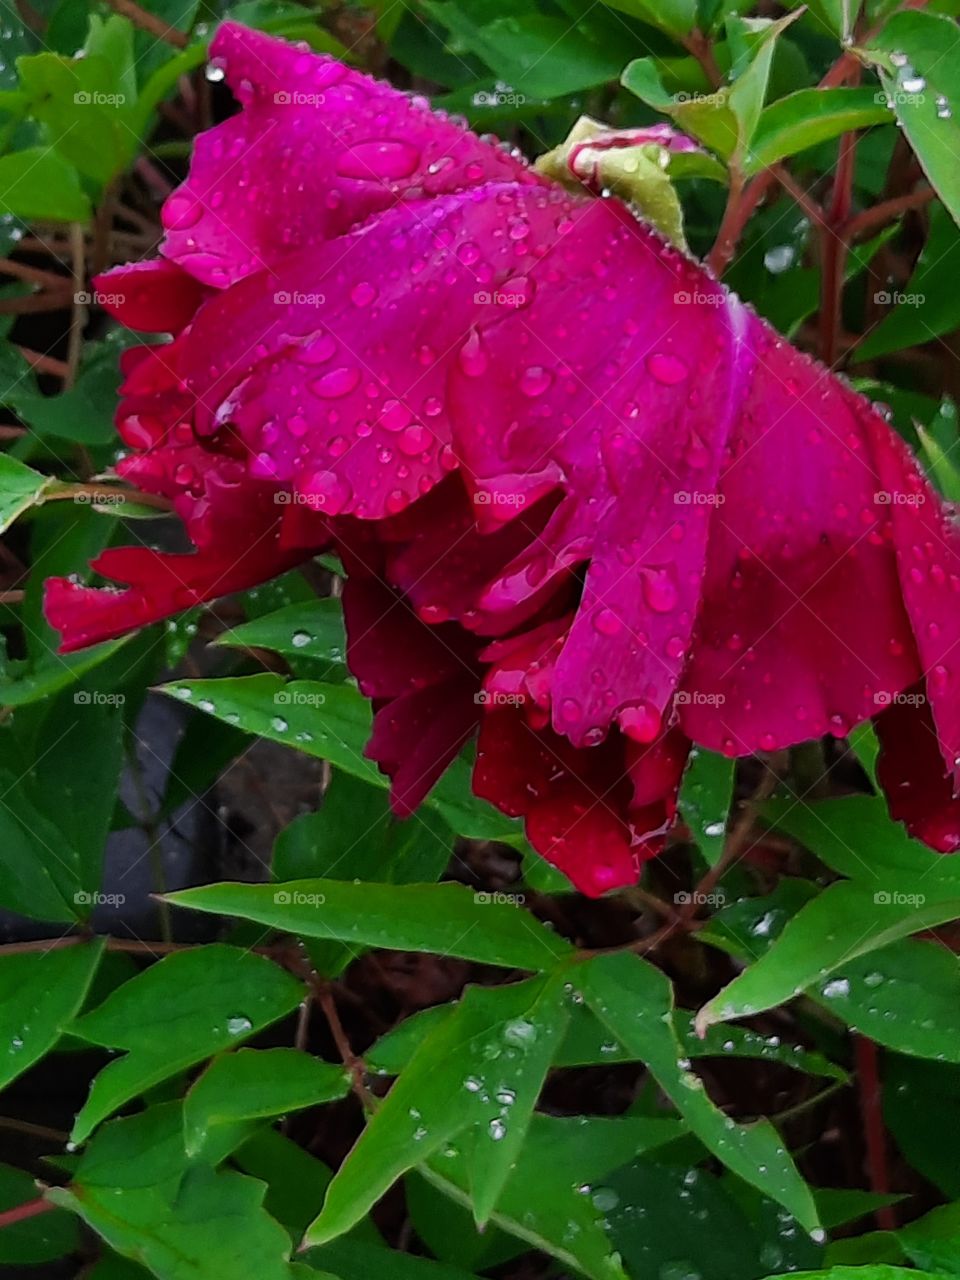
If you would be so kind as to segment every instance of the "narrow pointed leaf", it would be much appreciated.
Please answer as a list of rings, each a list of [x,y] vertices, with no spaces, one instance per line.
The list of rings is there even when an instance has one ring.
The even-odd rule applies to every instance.
[[[314,879],[262,885],[227,883],[199,887],[166,895],[177,906],[238,917],[298,935],[397,950],[414,950],[533,970],[547,969],[572,951],[570,944],[545,927],[527,911],[454,884],[426,885],[378,885],[334,880]]]

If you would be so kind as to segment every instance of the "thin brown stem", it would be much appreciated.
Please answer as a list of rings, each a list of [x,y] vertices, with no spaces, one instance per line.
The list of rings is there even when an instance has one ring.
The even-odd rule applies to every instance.
[[[326,1018],[338,1052],[345,1066],[350,1073],[354,1092],[367,1112],[371,1112],[376,1106],[376,1099],[370,1092],[365,1082],[366,1070],[362,1058],[355,1054],[342,1025],[336,1005],[329,984],[324,981],[311,971],[309,982],[315,998]]]
[[[845,235],[850,242],[880,229],[908,212],[923,208],[935,198],[935,191],[928,186],[917,191],[885,201],[848,218],[845,228]]]
[[[83,331],[86,314],[86,308],[83,302],[85,273],[85,244],[83,227],[78,223],[71,223],[69,234],[71,251],[74,303],[72,320],[68,339],[67,372],[64,381],[64,389],[68,389],[73,385],[78,371],[83,342]]]
[[[179,49],[185,48],[189,42],[188,36],[142,8],[132,0],[107,0],[108,4],[118,13],[127,18],[134,24],[159,39],[163,40]]]
[[[834,184],[825,222],[820,229],[821,261],[821,296],[820,319],[821,356],[830,368],[836,359],[838,336],[840,332],[843,292],[849,244],[847,225],[851,215],[857,133],[846,133],[840,140]]]

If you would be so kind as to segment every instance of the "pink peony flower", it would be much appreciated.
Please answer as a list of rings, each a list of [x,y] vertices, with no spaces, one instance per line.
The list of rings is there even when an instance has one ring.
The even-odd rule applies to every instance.
[[[136,486],[171,497],[197,552],[177,557],[134,547],[106,552],[93,567],[126,589],[96,589],[57,579],[48,584],[47,615],[71,650],[270,577],[335,542],[351,570],[345,594],[351,665],[377,712],[369,753],[391,775],[397,811],[411,811],[480,724],[474,789],[507,813],[525,817],[530,842],[590,894],[631,882],[669,829],[690,741],[732,756],[774,750],[875,717],[884,747],[879,774],[896,818],[941,850],[960,845],[960,708],[956,672],[960,624],[960,542],[955,524],[904,445],[873,406],[781,338],[696,263],[666,243],[618,200],[578,196],[534,174],[515,155],[337,62],[227,24],[211,46],[244,110],[198,139],[189,179],[165,203],[163,259],[109,273],[104,289],[124,297],[114,314],[136,328],[175,333],[174,341],[129,355],[117,427],[130,452],[118,469]]]

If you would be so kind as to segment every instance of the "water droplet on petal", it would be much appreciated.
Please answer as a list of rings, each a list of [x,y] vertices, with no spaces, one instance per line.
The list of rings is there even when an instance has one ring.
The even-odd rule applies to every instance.
[[[689,372],[688,367],[684,361],[675,355],[662,352],[655,352],[647,357],[646,364],[648,371],[655,380],[664,385],[675,385],[687,377]]]

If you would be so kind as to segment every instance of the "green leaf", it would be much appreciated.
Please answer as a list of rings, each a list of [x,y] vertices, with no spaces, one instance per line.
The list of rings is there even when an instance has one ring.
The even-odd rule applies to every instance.
[[[115,991],[97,1008],[74,1023],[70,1032],[91,1043],[127,1051],[126,1055],[109,1063],[95,1078],[87,1100],[76,1119],[72,1140],[82,1142],[107,1115],[157,1084],[218,1051],[237,1044],[295,1009],[303,996],[302,985],[266,958],[227,945],[215,944],[172,953]]]
[[[738,119],[728,105],[729,88],[722,88],[711,94],[679,94],[675,97],[664,88],[656,60],[649,57],[641,57],[629,63],[621,76],[621,82],[627,90],[658,111],[671,117],[680,129],[695,136],[723,158],[728,159],[736,149],[739,135]]]
[[[33,919],[72,924],[80,915],[80,905],[73,900],[78,884],[76,877],[76,857],[64,844],[63,837],[50,818],[35,808],[21,783],[19,771],[0,769],[0,902],[17,913]]]
[[[680,812],[708,864],[715,867],[723,851],[726,835],[726,826],[733,792],[735,763],[723,755],[695,747],[691,752],[691,762],[684,776],[679,796]]]
[[[0,157],[0,211],[29,221],[38,220],[87,222],[91,214],[90,203],[80,184],[76,170],[50,147],[38,146],[23,149]]]
[[[701,941],[716,947],[741,960],[752,960],[766,952],[791,918],[817,894],[817,888],[807,880],[783,876],[772,893],[756,898],[743,898],[724,907],[710,918],[698,935]]]
[[[689,1011],[676,1009],[672,1020],[682,1053],[689,1058],[711,1057],[750,1058],[777,1062],[808,1073],[844,1080],[848,1077],[846,1072],[821,1054],[807,1050],[803,1046],[785,1044],[776,1036],[766,1036],[746,1028],[736,1027],[710,1028],[703,1038],[696,1033]],[[574,1010],[567,1034],[554,1060],[554,1067],[571,1067],[638,1060],[636,1056],[612,1038],[604,1025],[586,1007],[580,1006]],[[395,1058],[402,1045],[401,1036],[410,1019],[374,1045],[367,1060],[378,1067]]]
[[[294,604],[226,631],[217,637],[216,644],[238,647],[267,649],[293,659],[312,659],[328,669],[321,678],[338,682],[346,676],[345,660],[346,644],[341,601],[332,597]]]
[[[96,903],[95,896],[100,889],[105,842],[109,833],[122,768],[123,715],[124,694],[109,694],[99,689],[84,688],[51,700],[34,744],[35,760],[27,790],[38,810],[50,815],[75,861],[76,891],[73,898],[79,917],[88,918]]]
[[[342,1238],[311,1253],[311,1262],[315,1259],[323,1266],[334,1269],[339,1280],[382,1280],[387,1276],[391,1280],[477,1280],[469,1273],[459,1268],[429,1259],[410,1255],[367,1241]]]
[[[792,1273],[792,1280],[949,1280],[940,1273],[923,1272],[884,1264],[875,1264],[866,1266],[836,1266],[823,1270]],[[778,1280],[777,1276],[770,1276],[765,1280]]]
[[[7,1225],[0,1232],[0,1267],[28,1267],[60,1258],[76,1249],[79,1243],[76,1219],[71,1214],[57,1211]],[[5,1164],[0,1164],[0,1213],[37,1199],[38,1192],[35,1180],[30,1174]],[[13,1274],[30,1275],[33,1271],[21,1271]]]
[[[842,967],[832,979],[817,984],[809,993],[825,1008],[865,1036],[899,1052],[960,1064],[960,957],[935,942],[906,939]]]
[[[813,1197],[773,1127],[766,1120],[747,1126],[734,1124],[710,1101],[699,1078],[688,1070],[672,1026],[673,1000],[671,984],[661,972],[634,955],[620,953],[595,958],[575,971],[586,1002],[619,1042],[643,1061],[693,1132],[714,1155],[732,1171],[786,1208],[809,1231],[819,1227]]]
[[[607,1214],[610,1234],[631,1276],[697,1276],[704,1280],[721,1280],[758,1275],[763,1268],[760,1255],[760,1242],[748,1217],[718,1179],[700,1169],[665,1165],[648,1158],[637,1160],[614,1173],[594,1194],[610,1206]],[[815,1250],[811,1262],[821,1260]],[[636,1212],[637,1205],[644,1208],[642,1215]]]
[[[890,109],[878,94],[870,88],[801,89],[776,101],[761,112],[751,144],[746,169],[747,173],[756,173],[782,159],[847,132],[890,122]]]
[[[959,438],[956,404],[946,395],[941,402],[937,413],[926,428],[915,423],[922,454],[926,461],[928,469],[937,487],[947,500],[955,503],[960,501],[960,466],[954,450]]]
[[[162,687],[162,691],[247,731],[327,760],[353,775],[385,787],[386,781],[373,763],[363,757],[363,751],[370,733],[372,717],[368,703],[356,689],[350,686],[308,681],[288,681],[272,672],[252,676],[212,680],[179,681]]]
[[[887,1054],[884,1058],[883,1083],[883,1110],[886,1123],[901,1153],[912,1167],[952,1199],[960,1198],[960,1169],[955,1155],[960,1138],[960,1073],[956,1066],[897,1054]]]
[[[960,917],[960,896],[942,901],[924,901],[924,895],[915,892],[896,895],[877,893],[851,882],[835,882],[799,911],[770,950],[731,982],[699,1011],[696,1024],[701,1030],[714,1023],[754,1014],[785,1002],[819,981],[825,981],[846,964],[911,934]]]
[[[332,939],[395,950],[410,950],[459,957],[485,963],[536,971],[553,967],[559,959],[572,954],[572,947],[525,910],[494,899],[495,895],[476,893],[459,884],[421,885],[383,885],[322,879],[313,879],[271,884],[221,883],[167,894],[168,901],[182,907],[239,917],[301,936]]]
[[[956,161],[960,148],[960,125],[956,112],[960,101],[960,66],[955,58],[944,56],[956,40],[956,24],[952,19],[929,13],[904,11],[893,15],[870,44],[870,51],[879,55],[881,80],[896,115],[925,173],[955,220],[960,222],[960,173]]]
[[[656,3],[649,0],[603,0],[606,4],[632,17],[656,27],[674,36],[688,35],[696,23],[697,13],[696,0],[662,0]]]
[[[555,1257],[564,1268],[574,1268],[594,1280],[626,1280],[626,1274],[604,1226],[607,1216],[604,1197],[595,1198],[583,1189],[599,1184],[612,1171],[643,1153],[672,1143],[682,1136],[682,1126],[674,1120],[642,1117],[559,1117],[536,1114],[491,1221],[503,1230]],[[487,1140],[481,1132],[460,1134],[455,1145],[445,1146],[420,1168],[423,1176],[459,1204],[469,1206],[470,1171],[475,1147]]]
[[[453,834],[437,812],[426,806],[404,822],[393,819],[385,792],[337,770],[324,796],[321,810],[298,817],[281,832],[274,846],[273,873],[280,881],[317,877],[390,883],[436,882],[450,862],[454,840]],[[357,946],[313,939],[308,942],[308,952],[317,971],[335,977],[358,955]]]
[[[233,1162],[243,1171],[266,1183],[268,1188],[265,1203],[267,1209],[289,1232],[293,1241],[298,1242],[315,1214],[324,1192],[332,1177],[332,1172],[326,1165],[274,1128],[260,1128],[233,1156]],[[367,1229],[373,1238],[380,1239],[371,1223],[364,1223],[351,1236],[356,1239]]]
[[[848,735],[850,746],[871,782],[876,786],[876,766],[880,748],[877,734],[870,721],[866,721],[854,727]]]
[[[83,1004],[102,955],[102,943],[95,941],[59,949],[22,954],[0,955],[0,1041],[9,1047],[0,1064],[0,1088],[4,1088],[20,1074],[42,1058],[56,1044],[65,1028],[76,1015]]]
[[[449,30],[459,47],[477,55],[503,80],[522,96],[548,99],[573,93],[615,80],[622,65],[622,48],[595,40],[589,31],[572,25],[566,18],[533,12],[476,23],[457,5],[447,0],[425,0],[424,7],[428,13]]]
[[[884,291],[875,299],[893,306],[856,348],[855,359],[861,361],[871,360],[894,351],[926,343],[957,328],[960,323],[960,297],[951,284],[960,270],[960,231],[941,205],[935,201],[930,210],[930,231],[910,279],[901,289]]]
[[[45,492],[57,483],[53,478],[37,472],[9,454],[0,453],[0,532],[5,531],[19,516],[42,499]],[[0,167],[4,161],[0,157]]]
[[[941,1272],[949,1276],[960,1276],[960,1202],[941,1206],[896,1233],[907,1255],[916,1267]]]
[[[774,53],[779,35],[801,15],[798,10],[777,20],[742,18],[735,14],[728,18],[726,25],[732,48],[736,49],[732,73],[735,77],[731,86],[726,92],[726,105],[736,119],[737,141],[731,161],[745,171],[748,167],[752,145],[766,97]]]
[[[51,696],[76,681],[108,659],[131,639],[127,636],[95,646],[81,652],[62,657],[58,655],[48,655],[48,661],[21,675],[0,681],[0,706],[16,707],[29,705]]]
[[[162,687],[163,691],[247,731],[333,763],[351,775],[385,789],[390,782],[363,754],[371,732],[372,714],[368,701],[352,686],[301,680],[289,682],[272,672],[252,676],[214,680],[179,681]],[[506,818],[471,794],[469,782],[470,765],[462,755],[452,764],[425,802],[438,809],[459,835],[480,839],[503,839],[513,843],[522,840],[519,823]]]
[[[28,99],[30,112],[47,127],[50,140],[58,152],[84,176],[102,185],[127,163],[138,141],[128,121],[131,114],[121,80],[122,69],[106,57],[97,55],[71,59],[47,52],[18,59],[21,89]]]
[[[790,798],[776,798],[764,805],[763,816],[813,851],[830,868],[882,893],[900,889],[915,890],[922,876],[927,895],[948,896],[960,892],[960,872],[945,858],[907,835],[902,825],[891,820],[885,801],[878,797],[856,795],[804,804]]]
[[[515,1162],[555,1048],[569,1015],[561,976],[549,975],[517,984],[492,988],[470,987],[450,1015],[433,1028],[372,1118],[330,1185],[321,1213],[308,1230],[306,1242],[319,1245],[348,1231],[400,1177],[467,1127],[476,1127],[479,1138],[470,1167],[471,1204],[478,1224],[488,1219]]]
[[[216,1058],[191,1087],[184,1101],[184,1137],[187,1154],[192,1157],[207,1152],[209,1145],[218,1146],[218,1130],[234,1127],[246,1121],[273,1117],[341,1098],[349,1091],[349,1076],[342,1066],[324,1062],[296,1049],[275,1048],[263,1050],[245,1049]]]
[[[263,1210],[264,1184],[232,1171],[217,1172],[202,1166],[187,1171],[181,1182],[142,1187],[113,1187],[78,1183],[48,1191],[48,1199],[75,1211],[117,1252],[146,1266],[160,1280],[222,1280],[226,1274],[234,1280],[292,1280],[301,1273],[289,1265],[290,1241],[284,1229]]]

